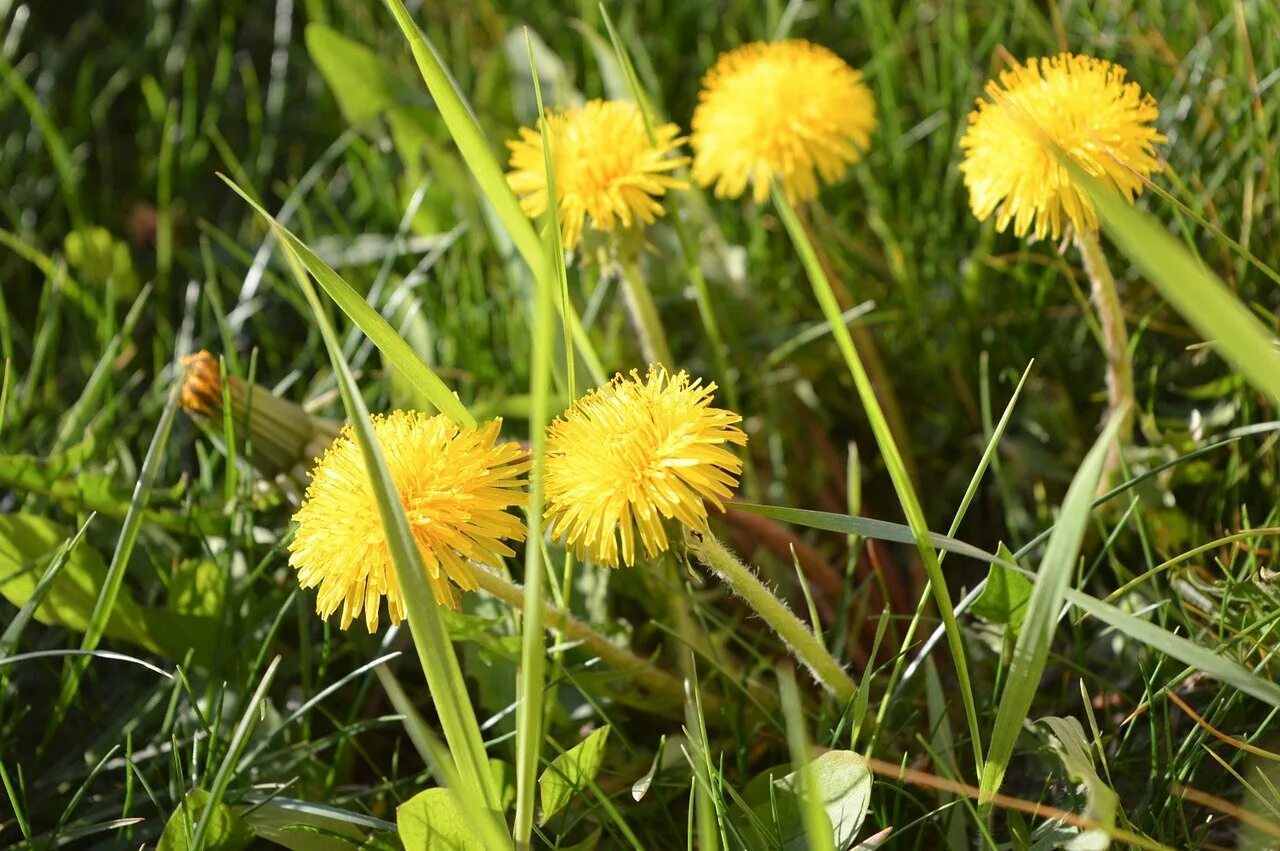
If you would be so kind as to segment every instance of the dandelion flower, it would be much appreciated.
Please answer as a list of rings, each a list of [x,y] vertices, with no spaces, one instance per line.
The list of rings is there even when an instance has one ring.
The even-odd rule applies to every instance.
[[[1059,238],[1068,222],[1078,231],[1095,231],[1098,226],[1096,211],[1083,189],[1077,185],[1054,151],[1065,153],[1087,173],[1114,188],[1131,201],[1143,190],[1145,179],[1161,168],[1153,146],[1167,140],[1152,126],[1159,114],[1155,101],[1134,82],[1125,82],[1126,69],[1104,60],[1064,53],[1017,64],[986,84],[985,96],[969,116],[969,127],[960,144],[966,155],[960,167],[975,216],[982,221],[995,213],[997,230],[1003,231],[1012,223],[1016,235]]]
[[[819,194],[818,176],[827,184],[838,182],[868,147],[876,121],[874,100],[861,75],[830,50],[800,39],[779,42],[751,43],[722,55],[706,75],[692,120],[693,178],[702,186],[714,184],[716,197],[740,197],[750,182],[756,203],[765,201],[776,177],[791,203],[811,200]]]
[[[502,541],[524,539],[523,523],[506,509],[527,503],[520,476],[529,466],[522,449],[515,443],[496,444],[501,420],[494,420],[478,428],[462,427],[439,415],[400,411],[370,418],[415,539],[434,595],[441,604],[456,608],[460,600],[452,585],[471,591],[477,586],[469,560],[496,565],[500,557],[514,554]],[[371,634],[377,628],[381,598],[386,597],[392,623],[404,619],[404,601],[394,571],[375,496],[356,435],[348,424],[318,462],[300,510],[293,517],[298,524],[289,559],[303,588],[319,587],[316,611],[325,618],[342,607],[341,625],[344,630],[364,611],[366,625]]]
[[[687,157],[673,156],[683,141],[675,124],[656,126],[652,142],[637,105],[623,101],[592,100],[580,107],[547,114],[546,122],[550,136],[550,151],[564,247],[569,250],[576,248],[587,226],[603,232],[653,222],[665,212],[660,200],[668,190],[687,186],[669,173],[688,162]],[[518,138],[507,142],[510,153],[508,182],[529,217],[538,217],[547,211],[548,186],[541,131],[522,127]]]
[[[565,542],[580,557],[588,554],[597,563],[613,567],[635,562],[637,537],[650,557],[666,550],[670,546],[665,521],[672,519],[699,531],[707,528],[706,500],[721,510],[736,483],[743,463],[723,445],[727,443],[745,445],[746,435],[734,425],[742,420],[736,413],[711,407],[714,384],[703,385],[682,372],[670,377],[663,367],[654,364],[643,379],[633,370],[628,378],[618,374],[609,384],[582,397],[549,428],[545,471],[546,513],[552,537]]]

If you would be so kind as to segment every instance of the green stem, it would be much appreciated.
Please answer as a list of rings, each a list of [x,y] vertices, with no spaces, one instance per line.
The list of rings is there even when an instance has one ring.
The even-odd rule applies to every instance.
[[[818,681],[843,704],[851,701],[856,690],[855,683],[812,631],[801,622],[790,609],[772,594],[752,569],[741,562],[710,532],[697,533],[691,532],[686,539],[689,552],[719,576],[758,614],[774,629],[798,660],[807,666]]]
[[[651,292],[640,269],[636,258],[632,256],[618,261],[622,280],[624,297],[639,337],[643,354],[649,363],[659,363],[671,370],[676,365],[671,353],[665,333]]]
[[[958,682],[979,776],[983,761],[977,711],[965,653],[964,641],[936,551],[929,537],[930,533],[921,505],[902,457],[849,331],[843,320],[837,300],[812,243],[784,194],[775,188],[773,195],[775,205],[800,256],[814,291],[853,379],[900,503],[913,534],[944,626]]]
[[[1118,466],[1120,448],[1131,443],[1133,431],[1133,419],[1136,408],[1133,369],[1123,311],[1115,282],[1096,232],[1076,231],[1075,242],[1082,258],[1085,271],[1091,285],[1092,296],[1100,320],[1105,354],[1107,359],[1106,382],[1110,416],[1123,416],[1117,437],[1117,441],[1109,454],[1106,469],[1113,470]]]
[[[614,644],[582,621],[544,601],[541,605],[541,616],[545,630],[556,630],[569,640],[576,641],[614,670],[628,675],[654,697],[675,707],[683,704],[683,689],[679,679],[661,670],[645,659]],[[523,610],[525,605],[525,595],[523,587],[490,569],[477,566],[474,572],[478,585],[482,590],[516,608]]]

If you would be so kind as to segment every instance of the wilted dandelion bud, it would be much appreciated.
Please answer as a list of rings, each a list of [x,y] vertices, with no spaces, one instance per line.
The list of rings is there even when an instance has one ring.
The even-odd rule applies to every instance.
[[[628,376],[618,375],[609,383],[583,397],[549,427],[545,467],[546,515],[552,537],[564,541],[577,555],[611,567],[635,562],[638,541],[647,555],[654,556],[670,548],[667,522],[674,521],[696,530],[707,529],[706,500],[721,509],[735,486],[743,464],[724,444],[746,444],[746,436],[735,424],[742,420],[737,414],[711,406],[714,384],[703,385],[682,372],[672,376],[655,364],[643,379],[635,370]]]
[[[183,358],[182,363],[186,370],[181,391],[181,402],[186,413],[206,426],[211,435],[219,439],[225,435],[225,402],[229,400],[232,430],[238,456],[247,459],[254,467],[267,476],[285,476],[293,479],[301,486],[305,481],[306,467],[338,433],[338,424],[330,420],[313,416],[297,404],[276,396],[266,387],[250,384],[237,376],[228,375],[224,384],[218,359],[206,350]]]
[[[592,100],[580,107],[547,113],[546,121],[563,245],[568,251],[577,248],[585,230],[610,231],[650,224],[665,213],[661,200],[668,190],[687,186],[669,173],[688,162],[688,158],[674,155],[683,141],[675,124],[665,124],[654,128],[654,139],[650,139],[640,109],[632,102]],[[511,152],[507,179],[527,216],[538,217],[548,209],[548,184],[541,131],[522,127],[517,138],[506,143]]]
[[[961,169],[974,215],[982,221],[995,213],[997,230],[1003,231],[1012,223],[1015,235],[1059,238],[1068,222],[1078,231],[1092,232],[1099,226],[1094,206],[1058,156],[1068,156],[1077,166],[1132,201],[1143,189],[1145,179],[1162,168],[1153,147],[1166,139],[1153,127],[1159,113],[1155,101],[1134,82],[1125,82],[1126,69],[1107,61],[1066,53],[1049,58],[1032,58],[1025,64],[1016,64],[985,85],[985,98],[979,99],[960,144],[965,154]]]
[[[752,43],[721,55],[705,76],[692,121],[691,145],[694,151],[692,175],[701,186],[713,185],[716,197],[741,197],[750,183],[756,203],[765,201],[776,178],[791,203],[815,199],[820,179],[829,185],[839,181],[868,147],[876,123],[875,102],[861,75],[830,50],[803,40]]]
[[[530,467],[526,454],[517,443],[496,443],[502,421],[495,420],[478,427],[460,426],[442,415],[400,411],[371,417],[372,426],[415,539],[436,600],[454,609],[460,602],[454,586],[468,591],[477,588],[470,560],[498,567],[502,557],[515,554],[503,540],[521,541],[526,536],[523,522],[507,510],[528,503],[521,476]],[[348,424],[316,464],[302,506],[293,518],[299,524],[288,550],[302,588],[318,587],[317,612],[324,618],[341,609],[341,628],[347,628],[363,612],[368,631],[377,629],[381,600],[385,596],[391,621],[398,624],[405,616],[404,600],[397,581],[374,490],[357,437]]]

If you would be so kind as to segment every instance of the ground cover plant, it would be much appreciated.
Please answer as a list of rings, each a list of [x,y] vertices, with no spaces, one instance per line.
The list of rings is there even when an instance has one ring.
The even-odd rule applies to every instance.
[[[0,7],[0,841],[34,848],[1247,848],[1280,846],[1277,648],[1280,509],[1280,192],[1277,143],[1280,9],[1264,0],[953,3],[483,3],[162,0]]]

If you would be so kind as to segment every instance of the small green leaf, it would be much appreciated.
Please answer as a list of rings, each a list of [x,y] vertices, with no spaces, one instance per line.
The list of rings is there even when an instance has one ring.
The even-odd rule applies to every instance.
[[[183,614],[216,617],[221,613],[226,587],[226,575],[224,569],[211,560],[204,559],[185,562],[179,566],[170,586],[169,607],[172,611]]]
[[[109,279],[114,284],[114,295],[119,300],[130,300],[138,295],[139,283],[128,246],[104,228],[94,226],[79,229],[68,234],[64,240],[63,250],[68,263],[75,272],[82,284],[104,287]]]
[[[353,125],[374,117],[394,103],[392,80],[375,51],[367,46],[344,36],[323,24],[311,23],[305,29],[305,41],[308,53],[331,90],[345,119]]]
[[[601,767],[610,727],[606,725],[590,734],[586,739],[554,759],[538,780],[542,809],[541,824],[545,822],[566,806],[573,796],[593,782]]]
[[[1032,591],[1032,583],[1024,575],[1000,564],[991,564],[984,589],[970,607],[971,613],[992,623],[1008,625],[1011,634],[1016,636],[1020,630],[1026,613],[1026,607]],[[1001,559],[1014,562],[1014,557],[1002,543],[996,553]]]
[[[871,775],[863,757],[851,751],[833,750],[822,754],[810,762],[808,768],[831,825],[836,849],[846,849],[852,846],[868,812],[872,782]],[[799,794],[801,780],[799,772],[792,772],[772,782],[776,789],[793,794]],[[799,850],[807,847],[802,834],[798,836],[784,835],[785,848]]]
[[[469,826],[466,818],[449,790],[437,787],[423,791],[397,808],[397,820],[400,839],[406,849],[444,849],[448,851],[483,851],[484,846]]]
[[[210,794],[207,790],[197,788],[190,791],[174,811],[165,826],[157,847],[158,851],[188,851],[197,824],[208,805]],[[254,837],[254,830],[227,805],[218,803],[210,816],[202,847],[214,851],[237,851],[248,846]]]
[[[1096,774],[1090,747],[1083,728],[1077,719],[1050,716],[1039,719],[1038,723],[1048,728],[1051,746],[1061,759],[1070,779],[1084,785],[1087,802],[1083,817],[1106,826],[1114,826],[1119,796]],[[1076,851],[1109,848],[1110,837],[1100,828],[1080,832],[1062,847]]]
[[[35,591],[47,563],[70,534],[67,530],[42,517],[24,514],[0,515],[0,594],[20,609]],[[86,631],[99,592],[106,577],[107,568],[99,553],[82,544],[74,550],[48,590],[43,601],[34,613],[34,620],[49,626],[61,626],[79,632]],[[148,639],[141,608],[132,598],[122,593],[106,625],[106,636],[156,650]]]

